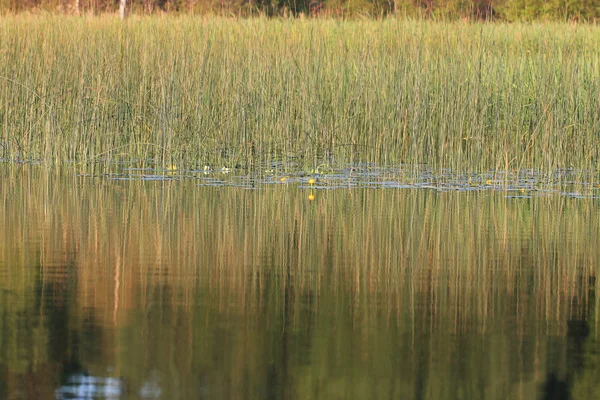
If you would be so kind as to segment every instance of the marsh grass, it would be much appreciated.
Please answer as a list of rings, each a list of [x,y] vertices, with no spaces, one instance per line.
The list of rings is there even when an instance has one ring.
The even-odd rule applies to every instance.
[[[594,180],[599,169],[600,101],[600,28],[589,25],[559,24],[510,24],[446,23],[390,19],[370,21],[234,19],[179,17],[133,17],[124,24],[114,17],[47,16],[4,16],[0,28],[0,158],[7,160],[40,160],[45,163],[75,162],[87,167],[121,161],[132,164],[196,166],[211,165],[250,168],[276,162],[287,168],[312,168],[320,164],[339,166],[362,161],[417,169],[425,165],[435,171],[475,172],[533,170],[549,179],[558,171],[575,171],[576,179]]]

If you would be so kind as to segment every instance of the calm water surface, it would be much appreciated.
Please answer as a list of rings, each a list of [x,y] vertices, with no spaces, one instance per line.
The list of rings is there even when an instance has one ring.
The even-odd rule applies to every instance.
[[[484,190],[445,191],[357,180],[338,179],[334,185],[323,179],[310,186],[304,177],[247,182],[227,176],[186,179],[125,179],[128,175],[82,176],[73,171],[30,166],[0,166],[0,399],[537,399],[553,398],[592,399],[600,393],[600,356],[596,272],[600,262],[600,201],[592,196],[576,198],[555,192],[516,195],[491,185]]]

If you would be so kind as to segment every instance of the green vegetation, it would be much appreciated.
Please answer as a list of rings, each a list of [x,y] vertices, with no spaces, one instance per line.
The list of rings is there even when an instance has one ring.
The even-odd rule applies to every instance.
[[[387,15],[418,16],[433,18],[461,18],[505,20],[509,21],[542,19],[560,20],[597,21],[600,17],[600,1],[596,0],[127,0],[128,6],[135,14],[162,13],[177,13],[233,16],[249,16],[253,15],[274,16],[298,16],[302,15],[350,17],[355,16],[383,16]],[[115,0],[0,0],[0,12],[16,13],[26,10],[45,10],[79,14],[83,13],[94,14],[116,11],[119,2]]]
[[[124,24],[115,17],[73,17],[52,15],[3,17],[0,30],[0,157],[6,160],[41,160],[46,163],[125,161],[132,164],[178,165],[180,169],[213,165],[252,168],[265,162],[276,162],[297,168],[364,162],[418,166],[425,164],[435,171],[449,169],[456,172],[515,171],[531,168],[548,176],[565,169],[598,173],[600,160],[600,28],[590,25],[553,23],[539,24],[494,24],[393,19],[363,21],[199,18],[191,17],[132,17]]]

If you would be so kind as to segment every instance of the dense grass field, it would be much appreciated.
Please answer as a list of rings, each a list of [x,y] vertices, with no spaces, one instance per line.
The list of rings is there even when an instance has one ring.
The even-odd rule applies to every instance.
[[[257,168],[274,161],[287,168],[306,169],[325,164],[335,168],[358,162],[372,162],[381,165],[427,166],[435,172],[519,171],[532,169],[549,178],[558,171],[572,170],[580,180],[596,175],[600,167],[600,26],[569,24],[496,24],[419,21],[395,19],[357,21],[258,19],[204,19],[189,17],[134,17],[123,23],[113,16],[91,17],[21,15],[4,17],[0,22],[0,158],[6,161],[39,160],[45,163],[79,162],[83,165],[114,162],[163,166],[174,163],[180,168],[200,168],[204,165]]]

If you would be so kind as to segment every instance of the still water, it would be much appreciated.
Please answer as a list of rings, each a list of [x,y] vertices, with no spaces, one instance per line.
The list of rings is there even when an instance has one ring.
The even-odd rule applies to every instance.
[[[559,191],[514,193],[491,183],[480,190],[437,190],[427,185],[417,188],[372,176],[330,182],[324,177],[311,186],[305,177],[269,177],[249,182],[240,177],[176,173],[157,175],[83,175],[74,171],[25,165],[0,168],[0,399],[542,399],[553,398],[592,399],[600,393],[600,357],[596,271],[600,263],[600,200],[593,196],[568,196]]]

